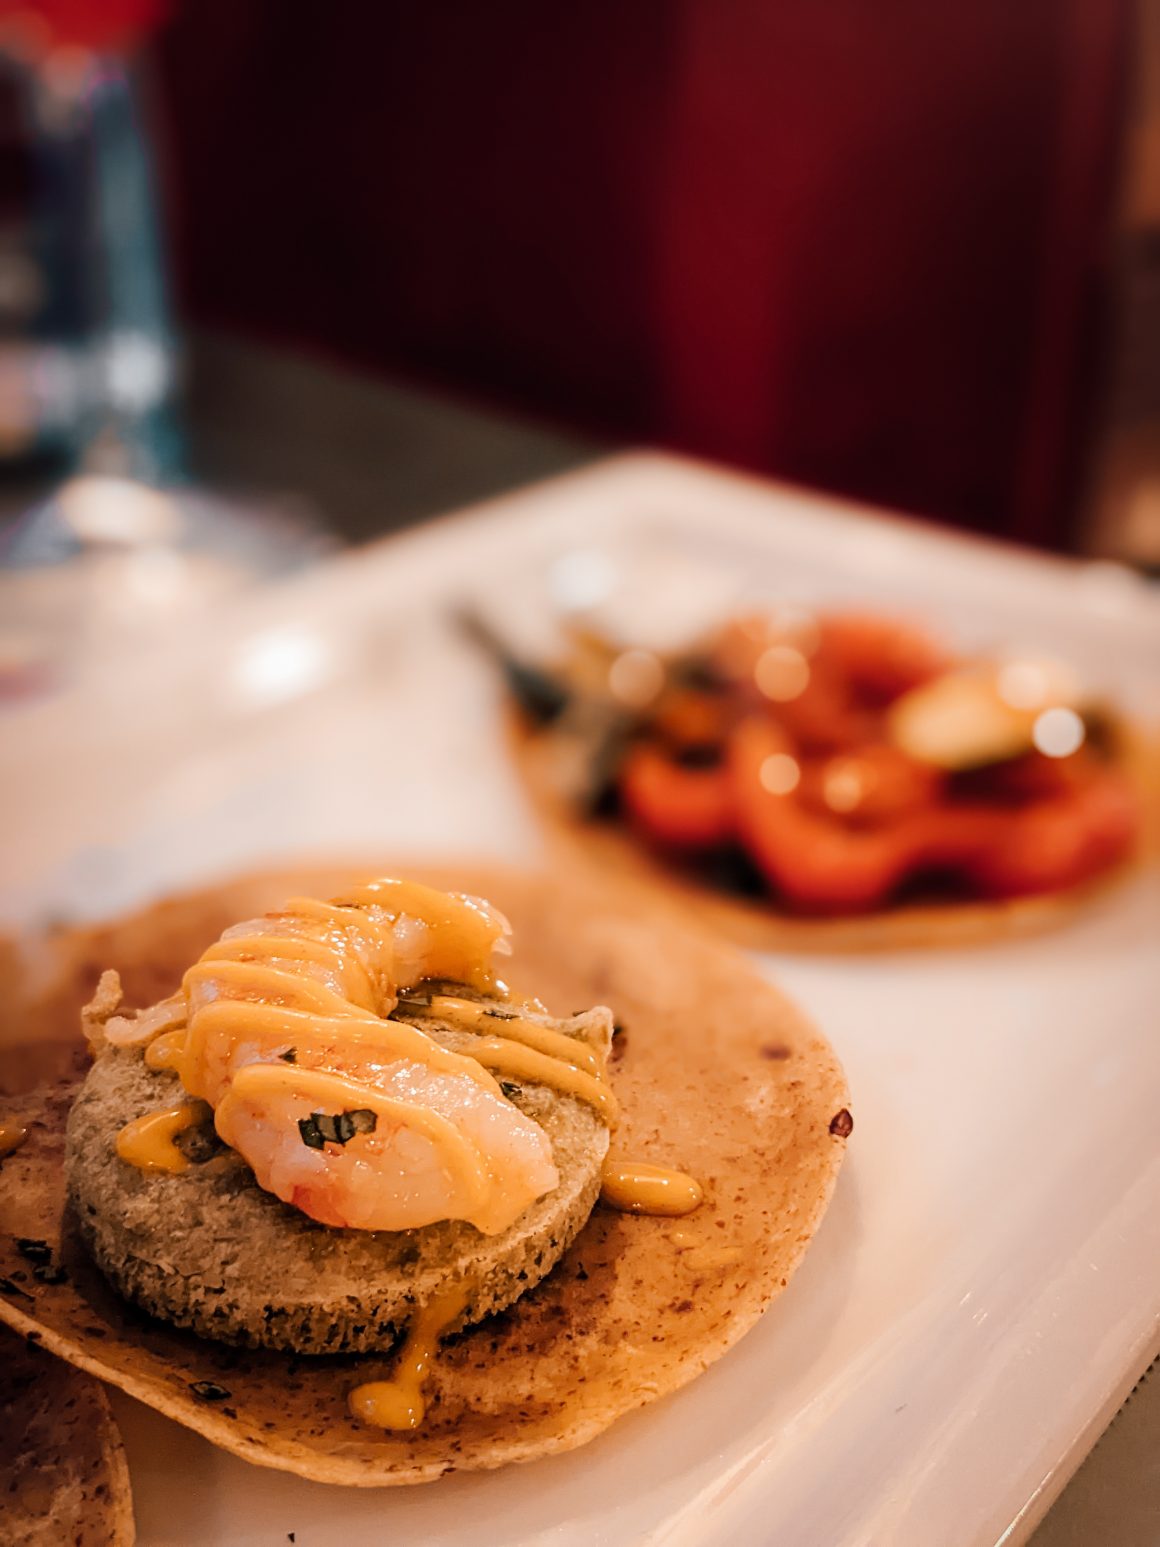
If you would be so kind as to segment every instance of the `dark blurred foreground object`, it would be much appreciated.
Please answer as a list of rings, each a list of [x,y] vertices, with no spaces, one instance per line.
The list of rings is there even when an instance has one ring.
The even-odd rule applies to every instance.
[[[396,1],[289,10],[277,0],[199,0],[181,7],[162,43],[185,298],[193,318],[451,385],[627,437],[652,439],[787,477],[1032,541],[1066,543],[1091,421],[1089,400],[1130,19],[1129,0],[984,0],[958,9],[915,0],[727,0],[547,7],[520,0],[426,6]]]

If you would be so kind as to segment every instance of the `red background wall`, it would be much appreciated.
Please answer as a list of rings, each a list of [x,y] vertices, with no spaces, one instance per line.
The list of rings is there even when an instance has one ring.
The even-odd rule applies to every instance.
[[[648,438],[873,500],[1036,541],[1063,542],[1082,464],[1129,18],[1128,0],[987,0],[954,7],[917,0],[594,0],[566,7],[516,0],[304,4],[283,0],[190,0],[160,40],[160,69],[169,137],[181,291],[194,318],[307,346],[372,368],[412,374],[629,438]]]

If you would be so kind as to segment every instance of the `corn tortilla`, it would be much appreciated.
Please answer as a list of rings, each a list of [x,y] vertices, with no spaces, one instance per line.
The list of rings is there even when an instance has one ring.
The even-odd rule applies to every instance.
[[[455,1470],[492,1468],[569,1449],[599,1434],[618,1417],[685,1384],[734,1344],[784,1287],[817,1229],[835,1183],[851,1125],[846,1081],[831,1047],[800,1013],[736,954],[615,894],[565,887],[552,878],[475,865],[439,870],[407,865],[404,873],[491,898],[512,920],[515,948],[509,979],[560,1012],[607,1002],[624,1026],[612,1077],[624,1112],[613,1152],[687,1169],[703,1181],[707,1202],[683,1221],[627,1216],[599,1206],[554,1273],[510,1309],[445,1344],[433,1371],[427,1420],[412,1434],[380,1431],[356,1425],[344,1406],[351,1385],[387,1374],[391,1361],[376,1356],[302,1358],[217,1345],[147,1318],[118,1298],[87,1259],[62,1208],[64,1123],[73,1087],[67,1078],[0,1101],[0,1122],[17,1116],[29,1126],[29,1140],[3,1163],[0,1190],[0,1318],[244,1459],[323,1481],[368,1486],[423,1482]],[[22,1002],[17,968],[8,967],[14,1024],[59,1040],[105,966],[119,969],[130,1001],[146,1004],[171,991],[184,968],[225,926],[302,891],[328,896],[353,877],[395,868],[365,865],[321,872],[251,878],[166,902],[111,924],[56,935],[55,966]],[[10,1294],[16,1236],[49,1239],[67,1277]]]
[[[564,810],[555,795],[540,742],[516,713],[509,713],[509,743],[522,780],[543,827],[552,863],[571,868],[587,867],[594,875],[638,891],[643,898],[699,921],[735,943],[751,950],[849,953],[918,948],[952,948],[1032,935],[1059,927],[1104,897],[1144,864],[1160,856],[1160,737],[1133,725],[1120,725],[1119,760],[1138,790],[1143,819],[1135,854],[1088,882],[1044,894],[987,900],[964,894],[892,901],[867,912],[828,916],[794,913],[770,896],[750,898],[715,887],[656,853],[621,822],[577,817]]]

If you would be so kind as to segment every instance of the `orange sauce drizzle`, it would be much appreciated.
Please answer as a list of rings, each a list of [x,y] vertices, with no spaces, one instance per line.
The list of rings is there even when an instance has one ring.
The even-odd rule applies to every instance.
[[[450,1024],[475,1031],[485,1027],[488,1032],[505,1040],[516,1041],[572,1067],[587,1072],[597,1079],[604,1077],[603,1060],[593,1048],[565,1034],[546,1027],[513,1011],[501,1010],[473,1001],[449,995],[433,994],[427,999],[401,1002],[406,1010],[429,1011]]]
[[[615,1097],[606,1082],[524,1045],[499,1037],[481,1036],[470,1046],[469,1055],[493,1073],[547,1085],[563,1093],[577,1097],[594,1107],[610,1127],[615,1123],[618,1109]]]
[[[13,1153],[24,1143],[28,1136],[28,1130],[24,1125],[17,1123],[2,1123],[0,1127],[0,1159]]]
[[[159,1111],[146,1114],[132,1121],[119,1131],[116,1140],[116,1152],[121,1159],[145,1171],[182,1172],[189,1166],[189,1160],[174,1143],[178,1134],[198,1124],[205,1116],[205,1108],[199,1103],[182,1103]]]
[[[424,1389],[441,1335],[463,1312],[470,1294],[469,1286],[461,1284],[432,1301],[413,1320],[396,1361],[395,1371],[390,1379],[361,1384],[348,1393],[348,1407],[353,1417],[364,1423],[394,1430],[414,1430],[422,1423],[426,1412]]]
[[[166,1069],[179,1070],[186,1043],[187,1029],[183,1026],[162,1033],[146,1046],[144,1057],[145,1066],[154,1071]]]
[[[602,1168],[601,1202],[620,1211],[669,1217],[680,1217],[690,1214],[700,1206],[704,1197],[702,1186],[691,1175],[647,1163],[609,1158]]]
[[[354,888],[332,903],[295,897],[274,917],[276,933],[235,936],[214,943],[185,975],[183,989],[191,1011],[186,1025],[166,1031],[145,1049],[147,1067],[177,1071],[187,1091],[217,1106],[228,1094],[230,1057],[239,1042],[258,1041],[264,1058],[301,1048],[320,1056],[358,1045],[469,1077],[499,1093],[493,1075],[536,1081],[588,1102],[611,1124],[617,1107],[604,1075],[603,1059],[595,1050],[517,1012],[497,1015],[470,1000],[444,995],[405,1004],[479,1033],[463,1050],[445,1050],[417,1026],[383,1017],[397,1002],[396,924],[403,915],[429,930],[439,972],[492,995],[506,995],[490,964],[503,923],[484,905],[409,882],[381,881]],[[294,1089],[324,1100],[326,1068],[302,1067],[293,1074]],[[401,1105],[398,1119],[430,1131],[418,1107]],[[146,1153],[126,1144],[126,1153]]]

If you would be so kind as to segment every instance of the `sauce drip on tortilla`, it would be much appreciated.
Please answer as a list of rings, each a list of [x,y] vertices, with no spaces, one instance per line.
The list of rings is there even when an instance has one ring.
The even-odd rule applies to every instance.
[[[461,1285],[434,1300],[414,1320],[398,1356],[395,1373],[389,1380],[360,1384],[349,1393],[348,1406],[353,1417],[370,1425],[395,1430],[414,1430],[424,1421],[426,1408],[423,1391],[440,1338],[463,1311],[469,1297],[468,1287]],[[647,1163],[611,1159],[603,1166],[601,1199],[612,1207],[628,1212],[675,1217],[691,1214],[703,1201],[703,1189],[690,1175]]]
[[[465,1309],[470,1292],[468,1285],[460,1284],[436,1298],[415,1317],[397,1357],[395,1372],[389,1380],[364,1383],[354,1388],[348,1395],[348,1406],[352,1416],[364,1423],[395,1430],[415,1430],[424,1420],[426,1409],[424,1389],[440,1338]]]
[[[13,1153],[24,1143],[28,1136],[28,1131],[26,1127],[18,1123],[2,1123],[0,1127],[0,1159]]]
[[[610,1158],[603,1165],[600,1198],[607,1205],[622,1211],[668,1217],[682,1217],[691,1213],[702,1204],[704,1196],[700,1183],[688,1174],[647,1163]]]

